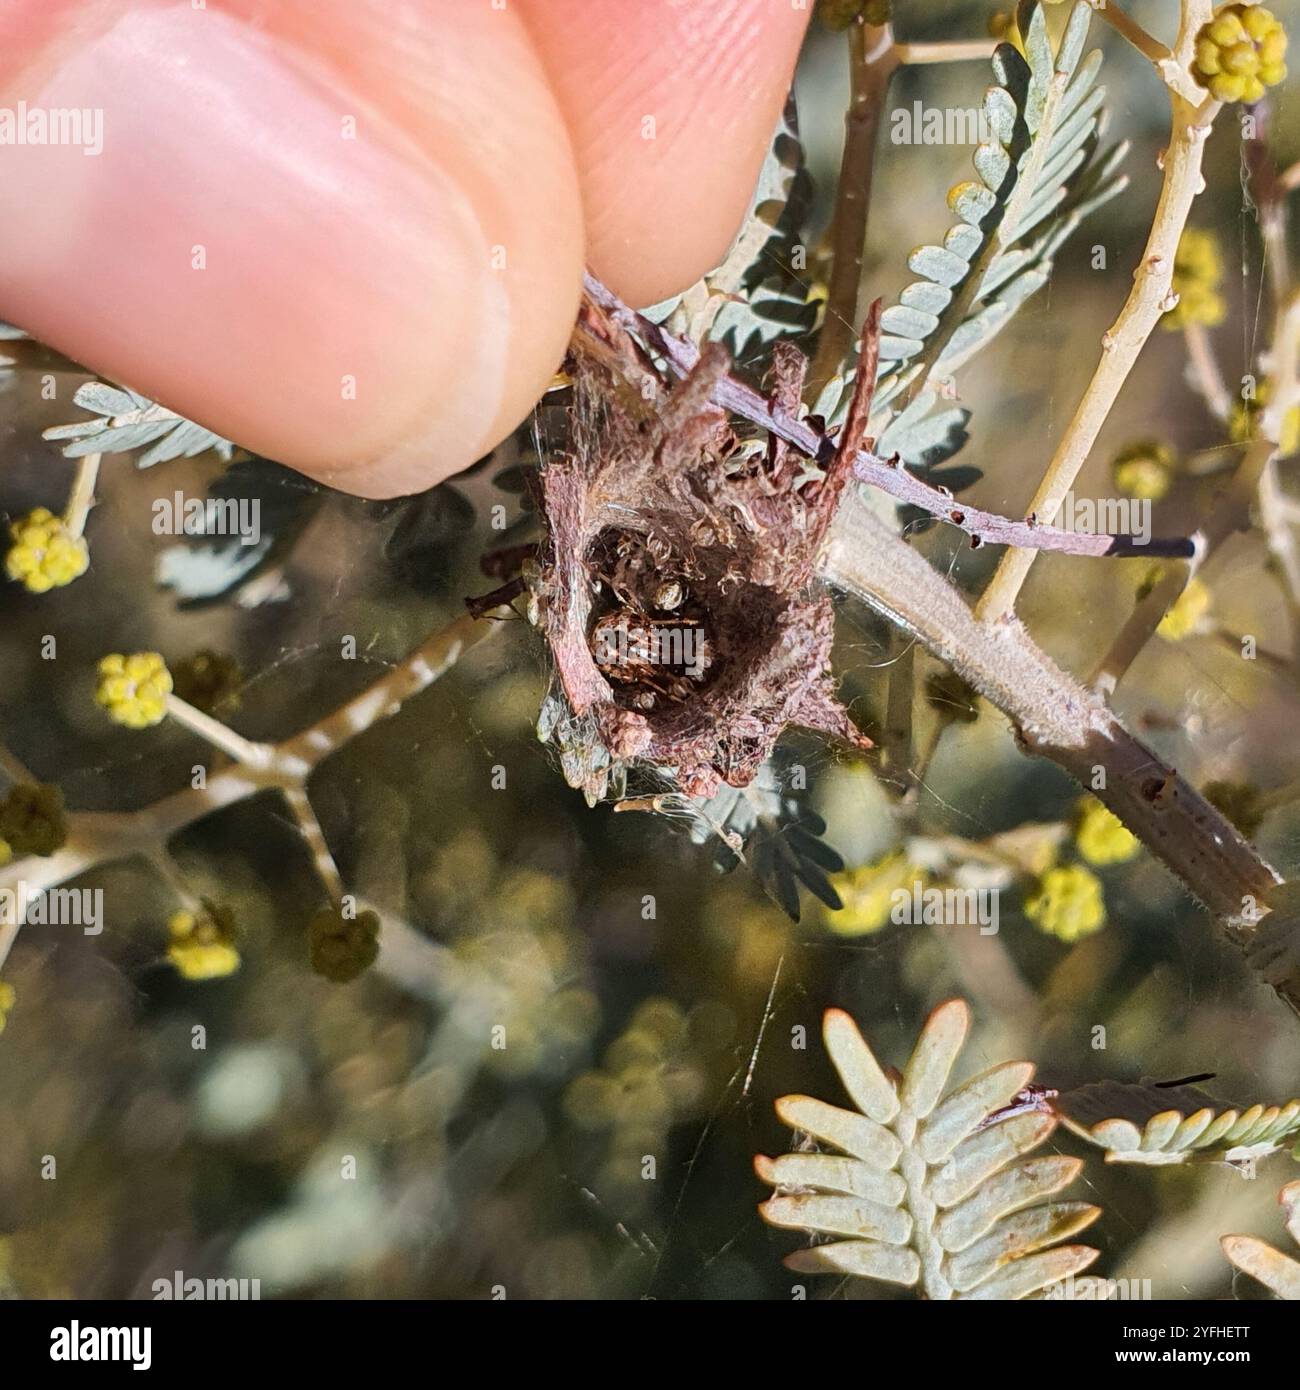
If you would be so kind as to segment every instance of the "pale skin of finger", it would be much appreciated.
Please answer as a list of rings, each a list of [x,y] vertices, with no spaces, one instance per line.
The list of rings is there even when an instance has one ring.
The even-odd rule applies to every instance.
[[[480,6],[390,5],[381,0],[212,0],[203,11],[171,3],[89,6],[71,34],[4,81],[1,103],[103,110],[103,153],[88,158],[81,149],[0,146],[0,311],[63,351],[251,448],[345,489],[381,497],[416,490],[470,463],[526,414],[562,354],[578,298],[582,259],[580,203],[567,135],[521,21]]]
[[[471,463],[523,419],[562,356],[576,307],[584,252],[582,200],[586,196],[597,266],[626,292],[686,285],[720,256],[744,208],[797,48],[799,27],[786,26],[771,100],[723,119],[703,100],[690,107],[688,78],[661,71],[658,98],[669,138],[620,172],[619,138],[602,138],[600,121],[573,136],[593,171],[580,186],[566,120],[578,122],[582,107],[552,90],[565,66],[553,44],[572,39],[570,65],[579,76],[602,70],[611,44],[621,53],[629,31],[557,3],[543,54],[518,9],[440,0],[213,0],[202,11],[175,0],[9,0],[0,19],[0,105],[102,110],[102,151],[0,144],[0,313],[102,374],[125,383],[251,448],[346,490],[379,497],[418,490]],[[633,228],[591,213],[608,201],[634,213],[675,176],[696,181],[727,139],[748,171],[713,183],[715,215],[705,216],[708,192],[638,253]],[[688,58],[690,40],[745,42],[743,71],[758,63],[753,28],[768,0],[746,0],[752,14],[715,28],[649,0],[633,37],[654,53]],[[620,132],[645,102],[645,84],[625,77],[599,88],[602,117]],[[708,92],[707,67],[695,66],[696,87]],[[736,92],[717,82],[719,102]]]
[[[561,106],[573,141],[586,212],[587,257],[593,271],[631,305],[646,306],[684,289],[722,260],[744,215],[788,90],[812,6],[793,0],[509,0],[520,6]]]

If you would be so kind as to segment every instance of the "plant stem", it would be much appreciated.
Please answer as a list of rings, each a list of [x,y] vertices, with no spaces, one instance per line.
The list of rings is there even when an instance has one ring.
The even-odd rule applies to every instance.
[[[1193,201],[1203,186],[1201,165],[1214,109],[1206,114],[1172,92],[1171,140],[1165,155],[1162,189],[1151,231],[1130,293],[1116,321],[1102,338],[1102,355],[1092,379],[1030,503],[1027,513],[1041,522],[1051,522],[1074,483],[1140,353],[1163,313],[1176,303],[1171,288],[1175,253]],[[1001,620],[1011,614],[1033,561],[1035,552],[1014,548],[1005,553],[976,610],[983,621]]]
[[[1201,323],[1189,322],[1184,326],[1184,339],[1187,350],[1192,380],[1210,412],[1220,422],[1227,421],[1231,409],[1232,398],[1225,385],[1205,327]]]
[[[976,60],[987,60],[991,58],[1001,40],[993,38],[896,44],[895,52],[900,64],[917,65]]]
[[[1172,57],[1171,50],[1157,40],[1142,26],[1135,21],[1120,8],[1117,0],[1107,0],[1099,9],[1102,18],[1154,64],[1159,65]]]
[[[2,744],[0,744],[0,770],[10,782],[15,784],[35,782],[37,780],[26,767],[21,760]]]
[[[95,501],[94,494],[102,457],[102,453],[90,453],[78,459],[73,485],[65,510],[63,519],[68,532],[74,537],[82,536],[89,512]]]
[[[255,743],[240,736],[226,725],[173,694],[168,694],[165,700],[167,715],[172,719],[245,767],[256,770],[267,770],[275,763],[275,750],[271,745]]]
[[[805,387],[805,399],[812,401],[821,389],[842,368],[859,331],[858,303],[879,122],[889,83],[900,62],[889,27],[871,28],[856,24],[849,31],[851,98],[845,121],[845,139],[830,237],[832,264],[823,324]]]
[[[141,854],[147,854],[196,821],[268,789],[281,790],[306,837],[322,879],[335,901],[341,894],[341,881],[307,796],[309,774],[326,757],[377,722],[396,713],[406,701],[451,669],[463,654],[501,628],[500,614],[477,620],[462,615],[437,632],[365,692],[309,728],[274,745],[252,744],[175,697],[168,697],[168,713],[236,759],[235,764],[211,775],[203,787],[186,787],[134,812],[71,813],[69,836],[64,846],[46,858],[29,856],[10,862],[0,873],[0,899],[0,968],[4,963],[21,926],[21,913],[7,914],[2,907],[23,893],[29,898],[103,864]]]
[[[1107,805],[1218,919],[1236,944],[1244,944],[1253,928],[1246,918],[1246,899],[1263,904],[1281,878],[1215,808],[1125,728],[1100,698],[1078,684],[1039,650],[1014,615],[994,624],[980,621],[955,588],[863,505],[852,498],[840,510],[820,562],[821,573],[911,633],[1012,719],[1023,748],[1055,762]],[[1279,984],[1279,993],[1295,1008],[1300,1008],[1300,979]]]
[[[285,788],[284,793],[287,804],[310,852],[318,876],[326,888],[333,906],[340,907],[344,893],[344,885],[338,868],[305,787],[295,784]]]

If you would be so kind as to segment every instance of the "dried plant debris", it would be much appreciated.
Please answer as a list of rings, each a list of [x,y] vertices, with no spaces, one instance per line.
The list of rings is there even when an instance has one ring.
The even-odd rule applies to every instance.
[[[786,1266],[802,1272],[849,1274],[910,1286],[935,1299],[1021,1299],[1058,1287],[1091,1264],[1099,1252],[1087,1246],[1057,1244],[1093,1223],[1101,1209],[1085,1202],[1048,1200],[1077,1177],[1082,1161],[1064,1156],[1021,1157],[1041,1145],[1055,1129],[1056,1118],[1041,1104],[1007,1110],[1008,1102],[1026,1088],[1035,1068],[1029,1062],[1004,1062],[948,1092],[949,1077],[969,1031],[970,1011],[962,1000],[950,1000],[932,1011],[902,1075],[882,1068],[849,1015],[833,1008],[824,1015],[824,1037],[828,1053],[855,1108],[846,1110],[806,1096],[786,1096],[775,1103],[782,1120],[812,1140],[786,1156],[755,1159],[757,1175],[778,1190],[759,1209],[769,1224],[832,1239],[787,1256]],[[814,1149],[819,1142],[838,1151],[828,1155]]]
[[[1300,1135],[1300,1098],[1273,1105],[1232,1106],[1191,1085],[1143,1081],[1136,1084],[1106,1081],[1062,1093],[1052,1105],[1068,1129],[1106,1150],[1106,1162],[1169,1165],[1195,1160],[1245,1164],[1278,1151]]]
[[[684,380],[671,387],[648,353],[599,306],[587,301],[566,370],[575,384],[569,448],[547,459],[535,481],[546,533],[538,564],[529,570],[530,613],[549,643],[558,682],[540,731],[559,745],[567,779],[594,800],[629,764],[648,768],[685,796],[709,798],[723,786],[750,785],[787,725],[819,731],[858,749],[870,746],[836,698],[829,667],[835,624],[830,596],[814,576],[814,562],[862,444],[868,399],[862,399],[842,431],[834,458],[822,469],[775,437],[742,441],[710,396],[731,365],[725,349],[711,343]],[[770,384],[777,406],[797,415],[806,363],[796,348],[784,343],[776,348]]]
[[[1221,1246],[1229,1261],[1238,1269],[1256,1279],[1284,1301],[1300,1301],[1300,1262],[1276,1249],[1265,1241],[1249,1235],[1230,1234],[1221,1237]],[[1284,1210],[1286,1229],[1296,1243],[1300,1245],[1300,1179],[1286,1184],[1279,1194],[1279,1201]]]

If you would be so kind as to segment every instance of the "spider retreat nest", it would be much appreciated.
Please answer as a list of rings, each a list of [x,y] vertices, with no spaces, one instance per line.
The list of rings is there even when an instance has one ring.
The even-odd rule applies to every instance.
[[[836,697],[830,670],[834,625],[830,595],[815,578],[814,563],[863,441],[870,387],[858,393],[833,456],[823,469],[774,435],[743,445],[712,396],[728,378],[729,356],[719,344],[707,344],[683,379],[670,386],[645,347],[605,307],[586,299],[566,367],[574,385],[569,449],[544,464],[534,483],[546,533],[536,568],[529,571],[530,615],[544,633],[554,659],[556,678],[538,733],[559,745],[566,778],[595,802],[612,782],[620,795],[628,765],[648,767],[688,796],[710,797],[723,785],[748,786],[788,724],[815,730],[862,749],[871,746]],[[796,348],[778,345],[767,383],[772,411],[796,419],[807,361]]]

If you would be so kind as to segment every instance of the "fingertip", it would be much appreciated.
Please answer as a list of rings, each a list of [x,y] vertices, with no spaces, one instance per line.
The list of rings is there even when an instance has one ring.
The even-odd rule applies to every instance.
[[[524,14],[563,111],[578,160],[587,225],[588,261],[594,271],[630,302],[644,306],[681,291],[722,260],[741,223],[791,81],[809,12],[798,0],[648,0],[592,6],[585,0],[521,0]]]
[[[0,312],[88,366],[249,447],[347,491],[378,497],[419,490],[470,464],[526,415],[563,353],[576,306],[583,260],[580,203],[569,140],[518,16],[473,6],[448,11],[431,0],[393,12],[377,0],[228,0],[220,9],[121,3],[98,7],[99,24],[79,27],[21,72],[0,69],[4,102],[102,111],[104,147],[94,159],[75,149],[0,146]]]

